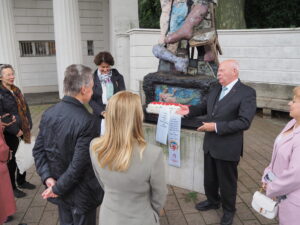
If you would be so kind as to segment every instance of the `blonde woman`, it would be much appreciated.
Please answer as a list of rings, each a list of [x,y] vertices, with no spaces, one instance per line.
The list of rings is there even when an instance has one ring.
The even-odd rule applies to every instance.
[[[100,225],[114,225],[118,224],[127,225],[150,225],[159,224],[159,213],[162,209],[166,199],[167,190],[165,180],[163,157],[162,149],[146,143],[142,129],[143,113],[139,95],[126,91],[122,91],[111,97],[108,104],[106,114],[106,130],[104,136],[94,139],[91,144],[90,151],[92,163],[97,177],[105,192],[104,199],[100,211]]]
[[[300,199],[300,126],[300,86],[293,89],[294,95],[293,100],[289,102],[290,111],[290,115],[293,119],[289,122],[277,137],[274,144],[273,152],[271,162],[265,170],[262,178],[263,186],[268,196],[272,198],[284,196],[287,199],[282,200],[279,205],[279,225],[299,225]]]

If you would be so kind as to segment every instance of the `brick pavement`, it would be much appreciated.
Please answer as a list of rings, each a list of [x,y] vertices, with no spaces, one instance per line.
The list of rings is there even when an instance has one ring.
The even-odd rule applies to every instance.
[[[267,165],[271,157],[273,141],[286,122],[272,119],[266,119],[256,116],[253,122],[250,130],[245,133],[245,147],[244,156],[240,163],[239,168],[238,193],[237,200],[237,212],[234,221],[234,225],[256,225],[269,224],[278,225],[277,220],[269,220],[264,218],[253,212],[250,205],[253,192],[259,187],[262,171]],[[195,210],[193,201],[186,201],[186,196],[191,191],[171,186],[169,186],[169,193],[167,198],[167,202],[165,206],[165,215],[161,217],[161,225],[218,225],[223,212],[221,209],[202,212]],[[56,206],[42,199],[41,194],[44,188],[41,184],[40,180],[33,167],[28,172],[28,180],[38,186],[35,190],[26,190],[27,198],[16,199],[17,203],[17,212],[14,216],[14,220],[6,225],[16,225],[20,222],[24,222],[30,225],[59,225],[58,218],[58,214]],[[36,135],[38,130],[38,126],[41,115],[45,109],[51,105],[35,105],[30,107],[33,119],[33,134]],[[205,199],[204,194],[197,194],[197,202]]]

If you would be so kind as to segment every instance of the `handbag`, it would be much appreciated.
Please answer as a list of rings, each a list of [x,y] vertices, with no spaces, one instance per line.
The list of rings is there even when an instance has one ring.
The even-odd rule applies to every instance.
[[[268,197],[264,194],[259,191],[256,191],[253,196],[252,203],[252,208],[261,215],[269,219],[273,219],[277,216],[278,210],[278,206],[279,202],[272,199]]]
[[[29,144],[26,143],[22,140],[21,140],[15,156],[16,158],[16,162],[20,172],[20,174],[22,174],[31,167],[34,163],[34,159],[32,154],[32,150],[34,146],[35,142],[35,137],[31,137],[31,143]]]

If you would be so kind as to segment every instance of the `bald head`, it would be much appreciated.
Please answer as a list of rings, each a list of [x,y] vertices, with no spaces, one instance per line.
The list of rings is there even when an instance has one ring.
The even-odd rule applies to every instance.
[[[239,74],[239,63],[235,60],[226,60],[222,62],[221,62],[219,66],[217,75],[219,83],[223,86],[226,86],[233,81],[238,78]]]

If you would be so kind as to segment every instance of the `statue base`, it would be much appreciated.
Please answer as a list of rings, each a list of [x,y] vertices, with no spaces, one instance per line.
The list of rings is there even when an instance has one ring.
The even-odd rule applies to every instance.
[[[202,60],[194,59],[189,59],[189,64],[187,74],[192,75],[196,75],[203,74],[201,75],[216,77],[217,75],[218,66],[217,65],[215,62],[206,62]],[[164,60],[160,60],[159,62],[158,71],[163,72],[168,72],[176,73],[176,70],[174,64]]]
[[[181,129],[180,149],[181,167],[179,168],[172,166],[168,165],[168,154],[167,145],[160,144],[155,141],[156,131],[156,125],[147,123],[144,123],[143,125],[145,136],[147,142],[158,146],[163,148],[164,153],[164,157],[166,178],[167,184],[168,184],[200,193],[204,193],[204,153],[202,147],[203,145],[204,133],[185,129]]]
[[[202,75],[185,75],[179,72],[164,72],[160,71],[158,72],[149,74],[144,77],[143,86],[144,91],[146,100],[146,104],[144,107],[145,117],[145,121],[150,122],[157,123],[158,115],[156,114],[147,113],[145,110],[148,104],[154,101],[159,102],[166,102],[177,103],[187,105],[194,105],[201,104],[201,102],[205,100],[207,94],[210,88],[217,84],[216,78],[210,76]],[[194,129],[200,126],[203,121],[205,121],[205,117],[195,117],[191,119],[187,118],[182,118],[182,127]]]

